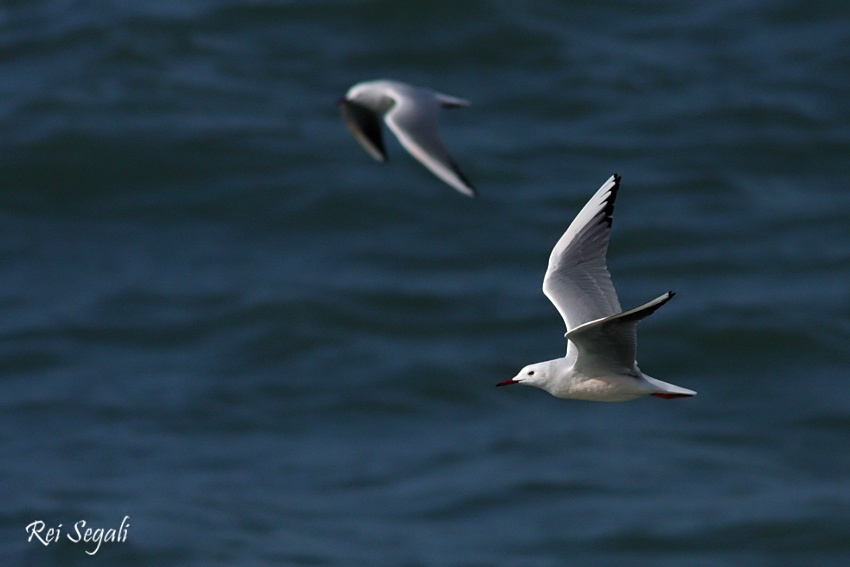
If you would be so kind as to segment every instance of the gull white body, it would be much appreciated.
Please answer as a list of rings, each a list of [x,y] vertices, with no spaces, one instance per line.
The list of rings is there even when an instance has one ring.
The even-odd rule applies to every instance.
[[[615,174],[608,179],[578,214],[552,251],[542,289],[561,314],[566,325],[568,343],[565,357],[529,365],[513,378],[496,385],[524,384],[538,387],[557,397],[593,401],[627,401],[647,395],[669,398],[694,396],[697,392],[649,377],[639,369],[635,359],[637,323],[672,298],[674,292],[668,292],[637,308],[623,313],[606,264],[606,258],[614,204],[621,178]]]
[[[430,89],[389,80],[377,80],[359,83],[351,87],[340,101],[342,113],[347,126],[364,149],[375,159],[380,162],[386,161],[387,157],[383,142],[381,124],[381,118],[408,152],[439,178],[463,194],[472,197],[477,195],[476,190],[460,171],[448,153],[438,135],[437,128],[440,108],[469,107],[469,101],[446,95]]]

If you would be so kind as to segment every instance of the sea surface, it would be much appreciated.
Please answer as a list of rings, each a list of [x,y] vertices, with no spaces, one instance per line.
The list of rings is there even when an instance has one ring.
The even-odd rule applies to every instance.
[[[8,0],[0,4],[0,560],[3,566],[512,566],[839,566],[850,559],[850,3],[813,0],[561,1]],[[564,355],[563,323],[540,289],[549,251],[587,199],[614,172],[622,176],[608,263],[625,309],[673,289],[678,295],[640,326],[639,361],[644,372],[699,392],[695,398],[611,404],[558,400],[535,388],[493,388],[526,364]],[[344,127],[336,101],[353,83],[378,77],[401,80],[469,99],[473,105],[441,114],[440,130],[448,149],[481,196],[469,199],[436,179],[387,135],[389,162],[375,163]]]

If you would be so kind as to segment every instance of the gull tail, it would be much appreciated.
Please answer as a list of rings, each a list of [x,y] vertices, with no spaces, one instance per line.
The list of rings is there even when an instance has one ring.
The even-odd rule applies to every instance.
[[[646,375],[643,375],[643,379],[647,381],[652,386],[658,390],[649,395],[667,399],[696,396],[697,392],[686,388],[681,387],[656,379]]]
[[[442,107],[447,108],[457,108],[466,107],[470,106],[470,101],[457,97],[452,96],[437,92],[435,92],[436,97]]]

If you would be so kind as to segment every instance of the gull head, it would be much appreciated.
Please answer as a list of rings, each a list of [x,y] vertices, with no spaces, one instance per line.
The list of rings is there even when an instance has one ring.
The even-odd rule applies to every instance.
[[[497,387],[506,386],[514,384],[523,384],[545,389],[545,386],[549,379],[549,365],[546,363],[535,363],[525,367],[513,378],[502,381],[496,384]]]
[[[339,101],[341,103],[352,103],[358,105],[378,114],[383,114],[394,104],[394,100],[389,95],[385,86],[381,82],[376,81],[361,83],[352,86]]]

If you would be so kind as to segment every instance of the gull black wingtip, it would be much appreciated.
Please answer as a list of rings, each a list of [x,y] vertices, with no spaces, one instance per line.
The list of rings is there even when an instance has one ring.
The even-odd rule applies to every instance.
[[[603,186],[604,187],[611,183],[607,196],[604,202],[604,215],[601,220],[610,228],[613,223],[613,213],[615,204],[620,187],[620,176],[615,172]]]
[[[459,180],[461,187],[456,186],[456,184],[450,183],[451,185],[455,185],[455,187],[458,191],[471,198],[475,198],[479,195],[477,190],[465,175],[461,171],[455,162],[449,159],[449,165]]]

